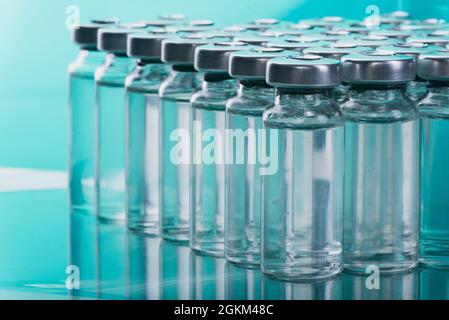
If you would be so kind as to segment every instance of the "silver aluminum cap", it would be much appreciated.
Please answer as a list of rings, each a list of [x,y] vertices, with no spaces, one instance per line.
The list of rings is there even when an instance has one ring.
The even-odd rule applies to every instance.
[[[174,38],[167,39],[162,42],[162,51],[161,60],[166,63],[176,65],[182,65],[193,66],[195,59],[195,49],[200,46],[217,42],[217,39],[205,37],[201,38],[176,37]]]
[[[268,47],[273,48],[280,48],[286,50],[290,50],[302,52],[304,49],[312,47],[316,47],[329,45],[332,43],[328,41],[322,41],[313,39],[309,40],[296,41],[293,39],[294,40],[286,41],[271,41],[265,45]]]
[[[424,53],[420,55],[418,60],[417,69],[418,76],[425,80],[444,81],[449,81],[449,50],[441,50],[438,52],[434,52]]]
[[[115,28],[117,29],[109,28],[104,29],[98,29],[98,50],[105,51],[110,53],[119,54],[127,54],[127,41],[128,35],[132,33],[132,29]]]
[[[343,41],[350,41],[356,38],[354,37],[356,36],[346,35],[340,35],[336,34],[332,35],[328,34],[321,34],[317,33],[319,34],[310,34],[304,35],[297,37],[289,37],[285,38],[286,41],[291,42],[312,41],[316,40],[317,41],[328,41],[332,42]]]
[[[284,57],[287,55],[293,55],[296,53],[274,48],[253,48],[248,50],[235,52],[231,53],[229,63],[229,74],[234,78],[245,80],[265,80],[266,76],[267,62],[271,59],[279,57]]]
[[[341,60],[342,56],[350,54],[372,51],[372,49],[368,47],[364,47],[355,45],[350,43],[346,44],[331,43],[330,45],[318,47],[313,47],[304,49],[304,54],[309,54],[318,55],[323,57],[330,58],[338,60]]]
[[[411,37],[406,40],[409,43],[421,43],[431,45],[441,46],[443,47],[449,44],[449,36],[418,36],[414,37]]]
[[[138,34],[132,34],[128,35],[128,39],[127,54],[129,57],[133,57],[138,59],[159,60],[161,59],[162,47],[162,41],[171,37],[171,34],[159,34],[159,35],[144,33],[140,33]]]
[[[300,88],[331,88],[337,86],[341,83],[341,64],[339,60],[325,58],[314,55],[294,55],[284,58],[276,58],[268,61],[266,82],[270,85],[275,87]]]
[[[173,14],[168,14],[160,15],[158,18],[161,20],[178,21],[182,21],[186,19],[187,17],[183,14],[175,13],[171,13]]]
[[[240,51],[251,47],[243,42],[218,42],[220,43],[211,44],[197,47],[195,50],[195,59],[194,66],[197,71],[205,73],[228,73],[229,67],[229,57],[232,52]]]
[[[80,46],[81,48],[90,49],[96,49],[98,41],[98,30],[106,26],[110,25],[112,26],[119,21],[114,19],[103,20],[95,19],[89,24],[85,24],[75,25],[72,30],[72,38],[73,42]]]
[[[408,38],[416,34],[416,32],[408,30],[403,30],[385,29],[382,29],[378,30],[374,30],[369,33],[370,35],[377,36],[392,38],[400,39],[403,40]]]
[[[193,20],[188,22],[188,25],[192,26],[201,27],[211,27],[215,25],[215,22],[211,20],[207,20],[203,19],[205,20]]]
[[[397,54],[401,54],[413,56],[416,60],[420,54],[428,52],[431,52],[440,50],[441,48],[437,46],[433,46],[425,44],[419,43],[413,44],[415,43],[406,43],[402,44],[398,44],[387,46],[382,46],[377,48],[377,51],[384,51]]]
[[[358,46],[362,46],[366,47],[375,48],[386,45],[391,45],[397,43],[401,43],[402,41],[398,39],[396,39],[385,37],[380,36],[368,35],[369,36],[362,37],[358,37],[352,40],[346,41],[347,40],[343,41],[336,42],[340,44],[348,43],[353,44]]]
[[[265,37],[250,35],[239,35],[235,37],[234,38],[233,40],[237,42],[241,42],[252,45],[264,46],[269,42],[277,38],[273,37],[271,37],[265,36]]]
[[[342,57],[343,69],[343,81],[353,84],[396,84],[405,83],[414,80],[416,75],[416,65],[413,57],[406,55],[392,54],[394,53],[373,51],[369,53],[363,53],[348,55]]]

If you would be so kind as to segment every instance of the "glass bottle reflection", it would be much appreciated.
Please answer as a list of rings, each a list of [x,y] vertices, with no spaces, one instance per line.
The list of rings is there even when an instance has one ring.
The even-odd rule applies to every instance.
[[[160,289],[161,291],[161,299],[166,300],[190,300],[190,251],[189,247],[181,245],[177,243],[168,241],[164,241],[161,243],[160,256],[161,265],[160,270],[160,277],[163,284]]]
[[[284,282],[276,280],[268,276],[264,275],[262,277],[262,299],[267,300],[341,300],[343,295],[342,290],[342,277],[333,278],[322,281],[323,280],[317,280],[302,282]]]
[[[446,270],[437,269],[429,267],[427,267],[420,270],[420,281],[419,288],[420,286],[419,299],[422,300],[449,300],[449,272]]]
[[[191,285],[191,298],[194,300],[225,300],[225,267],[226,261],[222,258],[217,258],[210,256],[202,256],[191,250],[190,257],[191,265],[190,269],[192,282]]]
[[[160,278],[161,274],[160,269],[161,265],[160,260],[160,255],[161,239],[153,237],[146,237],[141,234],[130,232],[128,232],[127,239],[127,287],[127,298],[133,300],[161,300],[161,292],[160,287],[161,283]]]
[[[413,271],[413,272],[393,274],[383,274],[381,273],[377,280],[374,272],[366,275],[345,274],[343,284],[344,300],[413,300],[418,299],[419,286],[418,275],[418,271]]]
[[[126,238],[127,230],[123,225],[117,224],[112,224],[104,222],[98,222],[97,243],[97,254],[98,290],[98,298],[103,299],[122,300],[126,298]]]
[[[233,263],[226,262],[225,271],[226,284],[225,285],[225,298],[228,300],[261,300],[261,280],[262,274],[259,268],[244,268],[237,265]]]
[[[97,229],[96,218],[93,212],[90,213],[86,212],[72,211],[70,216],[69,255],[69,265],[78,267],[80,279],[80,285],[79,290],[73,290],[69,292],[72,299],[97,298],[97,272],[96,267],[97,263],[96,258],[96,237]]]

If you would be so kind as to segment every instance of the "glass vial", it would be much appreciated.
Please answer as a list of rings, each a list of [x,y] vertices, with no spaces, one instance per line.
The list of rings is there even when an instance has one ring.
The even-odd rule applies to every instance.
[[[341,107],[345,118],[345,198],[344,237],[344,267],[353,272],[366,274],[366,269],[375,268],[382,272],[395,272],[404,271],[414,268],[417,264],[419,204],[419,125],[416,107],[406,94],[406,84],[415,78],[415,63],[413,57],[381,51],[343,57],[343,80],[350,84],[348,98]]]
[[[434,267],[445,269],[449,268],[449,200],[445,191],[449,176],[447,166],[449,162],[449,151],[447,147],[447,139],[449,139],[449,51],[443,51],[436,53],[430,53],[422,54],[418,61],[418,76],[429,81],[428,92],[418,103],[418,109],[420,117],[421,127],[421,202],[420,259],[424,264]]]
[[[128,38],[128,56],[139,60],[136,67],[126,80],[126,190],[127,212],[127,226],[131,229],[149,235],[159,235],[159,230],[159,92],[160,85],[169,74],[169,66],[161,62],[161,42],[171,36],[162,34],[154,35],[146,33],[140,34],[131,34]]]
[[[95,151],[94,142],[94,118],[95,94],[94,75],[95,71],[104,61],[105,54],[97,50],[97,32],[101,25],[99,24],[83,24],[75,27],[72,31],[72,36],[73,40],[80,48],[78,56],[74,62],[68,67],[69,81],[69,178],[70,202],[71,206],[74,211],[94,212],[95,201],[94,180],[94,170],[95,164],[94,155]]]
[[[127,37],[130,31],[125,29],[100,29],[98,35],[98,49],[107,52],[106,60],[102,66],[96,70],[95,76],[96,86],[96,171],[96,188],[98,217],[110,221],[125,221],[125,79],[134,67],[134,60],[126,56],[127,44]]]
[[[226,107],[226,129],[229,133],[225,140],[225,158],[229,158],[226,164],[225,173],[226,197],[225,216],[225,256],[228,261],[245,265],[260,266],[261,193],[262,181],[259,155],[261,143],[260,138],[262,131],[262,115],[265,110],[272,105],[274,98],[274,88],[265,83],[267,60],[288,54],[281,49],[269,48],[255,48],[250,50],[231,53],[229,63],[229,72],[232,77],[238,80],[238,87],[236,96],[228,100]]]
[[[339,274],[342,269],[342,243],[343,195],[344,143],[343,118],[338,107],[334,102],[332,90],[341,83],[341,64],[338,60],[325,58],[314,55],[298,55],[285,58],[277,58],[268,62],[267,71],[267,83],[276,87],[275,105],[263,114],[263,122],[266,129],[266,147],[262,153],[277,165],[264,173],[262,180],[262,271],[276,278],[286,280],[310,280],[327,278]]]
[[[181,37],[165,40],[162,45],[162,60],[166,63],[171,65],[171,71],[168,77],[162,84],[159,91],[161,102],[159,112],[159,126],[160,192],[160,212],[161,234],[163,238],[173,241],[188,243],[189,237],[190,202],[189,197],[190,189],[190,99],[193,93],[199,90],[201,81],[200,76],[193,67],[194,61],[194,52],[195,48],[211,41],[206,39],[192,39],[188,37]]]
[[[236,81],[230,77],[228,71],[229,53],[249,47],[247,45],[237,42],[225,42],[198,47],[195,54],[195,68],[204,75],[201,90],[192,96],[190,103],[192,124],[191,133],[191,170],[192,183],[191,196],[191,214],[190,245],[192,249],[201,253],[224,258],[225,171],[224,145],[225,129],[225,116],[226,102],[236,92]]]

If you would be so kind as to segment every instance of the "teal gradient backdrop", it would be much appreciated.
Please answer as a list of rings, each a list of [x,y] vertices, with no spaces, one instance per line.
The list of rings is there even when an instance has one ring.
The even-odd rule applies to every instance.
[[[295,21],[299,19],[329,15],[339,15],[351,18],[361,18],[365,16],[365,8],[371,4],[378,5],[382,13],[400,9],[410,11],[415,18],[435,16],[448,19],[449,4],[448,0],[338,0],[204,0],[131,0],[127,1],[111,0],[1,0],[0,5],[0,25],[2,44],[0,52],[0,70],[2,78],[0,89],[0,167],[22,167],[64,170],[67,160],[66,133],[67,108],[66,67],[76,57],[76,49],[70,40],[70,33],[65,24],[67,18],[66,9],[69,5],[79,6],[82,21],[86,21],[93,17],[117,17],[124,21],[128,21],[153,18],[159,14],[168,13],[184,13],[193,19],[214,19],[220,26],[236,23],[243,23],[258,17],[273,17]]]

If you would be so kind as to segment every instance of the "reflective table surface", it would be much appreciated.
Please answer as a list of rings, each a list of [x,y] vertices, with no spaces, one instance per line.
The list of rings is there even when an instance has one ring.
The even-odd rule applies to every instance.
[[[123,225],[116,225],[99,222],[91,213],[70,213],[67,203],[67,192],[63,189],[51,188],[51,190],[13,191],[0,193],[0,299],[180,299],[184,300],[221,299],[256,300],[260,299],[335,300],[370,299],[449,299],[449,271],[422,268],[410,273],[379,277],[379,289],[370,289],[368,277],[344,274],[337,278],[318,282],[294,283],[276,281],[263,275],[259,270],[245,269],[229,263],[222,259],[200,256],[193,252],[189,248],[155,238],[146,237],[127,231]],[[81,281],[77,289],[77,278]]]

